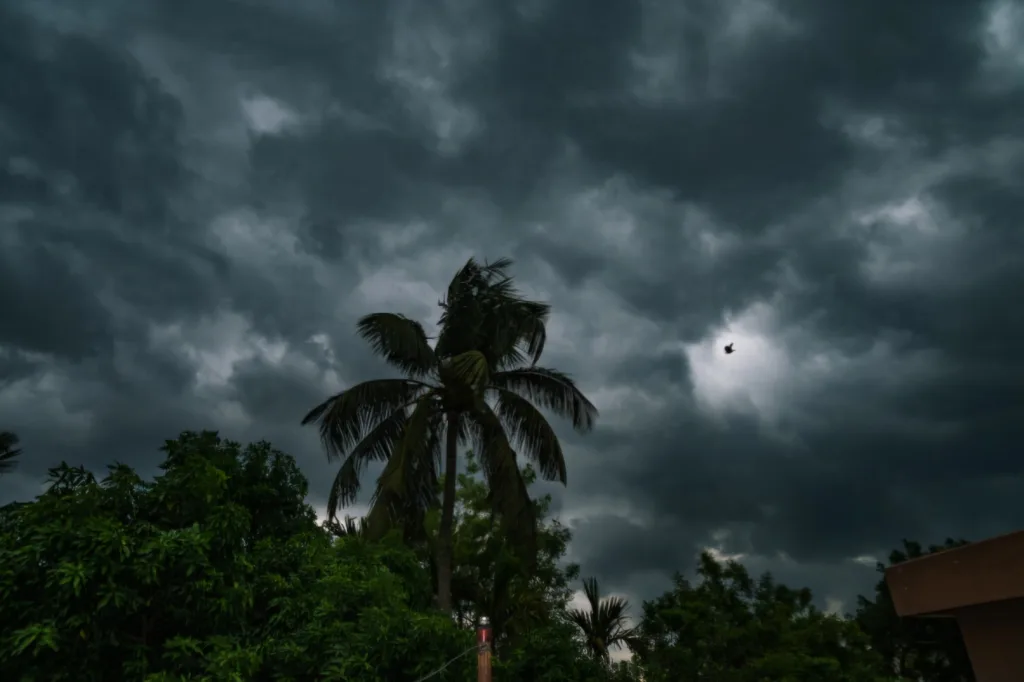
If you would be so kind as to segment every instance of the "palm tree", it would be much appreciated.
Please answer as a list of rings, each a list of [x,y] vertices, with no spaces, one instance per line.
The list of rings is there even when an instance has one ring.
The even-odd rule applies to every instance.
[[[9,473],[16,465],[15,459],[22,453],[21,449],[17,447],[20,441],[17,435],[11,432],[4,431],[0,433],[0,474]]]
[[[589,610],[573,609],[569,611],[569,617],[579,628],[585,640],[585,644],[594,657],[607,662],[610,658],[610,649],[614,646],[618,648],[630,643],[634,630],[626,625],[627,619],[628,601],[621,597],[613,597],[601,598],[597,581],[593,578],[584,579],[584,593],[589,603]]]
[[[332,517],[323,522],[322,527],[334,536],[340,538],[347,537],[360,538],[365,536],[365,525],[361,519],[346,515],[342,522]]]
[[[508,276],[509,259],[481,265],[471,259],[455,275],[440,306],[439,332],[432,346],[421,324],[397,313],[374,313],[357,321],[358,334],[403,377],[366,381],[333,396],[308,413],[302,424],[317,423],[329,460],[344,458],[329,494],[328,513],[333,518],[338,507],[353,503],[360,486],[360,475],[368,461],[385,461],[366,520],[368,538],[380,537],[392,527],[421,528],[425,511],[436,504],[443,458],[443,484],[436,553],[438,607],[451,613],[452,537],[459,442],[469,442],[479,457],[495,510],[512,542],[528,556],[536,552],[536,525],[533,506],[517,463],[517,450],[534,463],[545,479],[566,482],[566,467],[559,439],[538,406],[569,419],[577,431],[591,430],[598,412],[566,374],[536,365],[543,351],[550,305],[523,299]]]

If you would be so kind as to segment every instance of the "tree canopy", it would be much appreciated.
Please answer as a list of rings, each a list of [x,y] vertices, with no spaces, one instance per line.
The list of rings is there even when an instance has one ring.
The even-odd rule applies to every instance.
[[[209,433],[188,433],[166,444],[162,475],[146,482],[128,467],[115,464],[101,481],[80,468],[63,465],[52,470],[50,488],[34,502],[5,509],[0,537],[0,667],[11,680],[147,680],[298,680],[411,681],[472,646],[473,636],[430,608],[429,580],[413,553],[397,544],[363,544],[332,539],[317,527],[314,512],[304,501],[306,483],[292,459],[263,442],[243,448]]]
[[[624,602],[602,600],[595,581],[583,587],[598,609],[573,613],[569,601],[579,584],[579,567],[566,561],[572,532],[550,516],[550,497],[532,500],[538,524],[538,560],[528,568],[501,532],[474,454],[466,454],[467,471],[458,477],[454,534],[454,618],[436,610],[432,573],[439,509],[429,510],[422,540],[410,544],[399,529],[377,541],[360,532],[359,522],[320,526],[305,499],[307,484],[291,457],[265,442],[242,446],[209,433],[186,433],[164,445],[161,473],[150,481],[117,463],[101,478],[65,463],[51,470],[49,488],[34,501],[0,510],[0,667],[11,680],[181,681],[192,680],[411,682],[442,668],[444,680],[475,680],[473,626],[480,613],[493,617],[496,649],[493,679],[544,682],[886,682],[934,672],[936,681],[970,682],[954,638],[935,643],[934,634],[908,631],[882,599],[864,600],[855,620],[817,610],[810,591],[780,585],[768,575],[753,578],[740,564],[700,557],[694,582],[677,575],[672,588],[631,614]],[[615,639],[624,639],[635,653],[631,662],[613,662],[604,654]],[[893,560],[916,555],[921,548],[910,542]],[[526,465],[520,474],[529,486],[537,475]],[[942,655],[945,664],[928,669]]]
[[[736,561],[719,562],[704,552],[699,561],[696,584],[677,574],[672,591],[644,604],[642,621],[634,637],[634,648],[648,682],[851,682],[882,682],[886,678],[882,659],[870,649],[868,639],[852,620],[820,611],[814,606],[811,590],[790,588],[777,583],[769,573],[755,579]]]
[[[466,452],[466,471],[458,476],[454,533],[455,572],[453,579],[453,596],[456,616],[469,626],[478,614],[487,614],[491,622],[495,641],[499,649],[521,638],[531,629],[550,621],[553,614],[563,613],[572,596],[571,583],[578,577],[579,567],[573,564],[562,564],[572,534],[560,522],[549,517],[550,495],[532,501],[537,522],[537,553],[535,561],[525,562],[496,522],[477,458],[473,452]],[[537,480],[536,471],[528,463],[522,470],[523,481],[529,488]],[[436,537],[437,511],[428,522],[429,537]]]

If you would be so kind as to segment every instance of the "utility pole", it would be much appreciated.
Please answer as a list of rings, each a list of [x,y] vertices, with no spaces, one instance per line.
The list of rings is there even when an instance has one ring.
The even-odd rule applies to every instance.
[[[482,616],[479,621],[477,629],[478,663],[477,682],[492,682],[492,653],[491,649],[492,639],[492,632],[489,620],[486,616]]]

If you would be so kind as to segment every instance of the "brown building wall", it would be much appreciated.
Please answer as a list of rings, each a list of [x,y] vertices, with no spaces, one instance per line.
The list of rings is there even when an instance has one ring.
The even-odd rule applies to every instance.
[[[1010,600],[963,608],[957,611],[956,616],[970,656],[977,682],[1024,682],[1024,599]]]
[[[886,578],[897,614],[904,617],[956,617],[978,682],[1024,682],[1024,530],[919,558],[886,569]]]

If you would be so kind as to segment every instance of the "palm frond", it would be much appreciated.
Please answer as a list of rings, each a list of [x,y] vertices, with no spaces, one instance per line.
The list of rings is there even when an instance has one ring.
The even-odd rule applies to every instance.
[[[387,535],[390,530],[395,527],[396,522],[395,513],[393,507],[383,501],[381,503],[372,505],[369,509],[363,520],[365,531],[365,538],[376,541]]]
[[[484,273],[490,276],[495,277],[506,278],[507,276],[506,271],[514,264],[514,260],[508,257],[504,257],[485,265],[481,268]]]
[[[365,316],[358,321],[357,328],[359,336],[368,341],[375,353],[381,356],[390,364],[399,369],[408,376],[418,378],[426,376],[434,369],[436,363],[434,352],[430,346],[425,331],[420,323],[402,315],[393,313],[376,313]]]
[[[395,411],[369,431],[349,453],[342,464],[331,486],[327,502],[328,519],[335,519],[338,508],[354,503],[361,486],[361,476],[366,464],[371,461],[387,461],[403,437],[407,420],[406,408],[404,407]]]
[[[599,587],[596,578],[591,577],[583,580],[584,589],[584,594],[589,604],[592,613],[597,614],[601,605],[601,601]]]
[[[365,525],[362,518],[358,518],[347,515],[340,522],[336,519],[330,519],[326,520],[321,524],[324,529],[336,537],[341,537],[360,538],[365,537]]]
[[[400,441],[389,458],[384,470],[380,475],[366,520],[368,537],[376,540],[397,524],[422,520],[424,513],[436,500],[439,477],[441,446],[441,435],[444,416],[437,402],[427,395],[418,401],[407,421]]]
[[[302,424],[316,423],[329,460],[339,457],[354,448],[368,432],[397,411],[405,409],[415,403],[419,397],[434,388],[428,384],[410,379],[381,379],[361,383],[329,398],[309,412],[302,420]]]
[[[427,398],[421,398],[416,404],[405,425],[401,440],[389,459],[387,464],[379,479],[379,488],[372,503],[375,503],[381,494],[388,492],[400,493],[403,498],[411,498],[416,502],[427,503],[431,500],[419,497],[424,491],[431,498],[436,494],[435,486],[409,475],[418,467],[427,472],[433,472],[435,480],[439,465],[439,451],[436,447],[438,436],[436,427],[442,416],[436,404]]]
[[[591,430],[598,415],[597,409],[578,388],[570,376],[564,373],[551,369],[533,366],[527,368],[513,369],[492,374],[491,383],[495,388],[508,390],[526,398],[531,402],[556,414],[570,419],[574,428],[579,431],[587,431]]]
[[[0,433],[0,474],[8,473],[13,470],[16,464],[16,459],[21,455],[22,451],[18,446],[20,441],[17,435],[12,432],[4,431]]]
[[[466,414],[469,432],[474,443],[474,451],[479,457],[481,468],[488,486],[492,507],[513,547],[519,550],[523,559],[531,566],[536,559],[537,545],[537,523],[535,509],[516,459],[516,454],[510,443],[499,418],[485,402],[480,400],[475,410]]]
[[[547,480],[558,480],[564,485],[567,481],[566,464],[558,436],[543,414],[530,402],[512,391],[503,388],[496,390],[497,398],[495,409],[505,428],[511,443],[530,460],[536,464],[542,476]]]
[[[497,301],[492,310],[490,324],[501,332],[495,345],[495,365],[501,369],[508,369],[523,365],[528,357],[531,365],[535,365],[540,359],[546,344],[546,326],[550,311],[550,305],[541,302],[531,301],[516,296]]]
[[[636,643],[636,630],[627,626],[628,601],[621,597],[601,598],[597,581],[593,578],[589,578],[584,581],[584,594],[589,604],[589,610],[573,609],[568,612],[569,619],[579,627],[588,647],[595,656],[607,660],[611,646],[619,647]]]
[[[594,629],[592,620],[591,613],[582,609],[576,608],[568,611],[568,618],[580,629],[582,633],[588,640]]]
[[[627,618],[626,613],[628,606],[628,602],[625,598],[616,596],[603,599],[600,604],[598,621],[602,623],[613,625],[617,630],[623,628]]]

